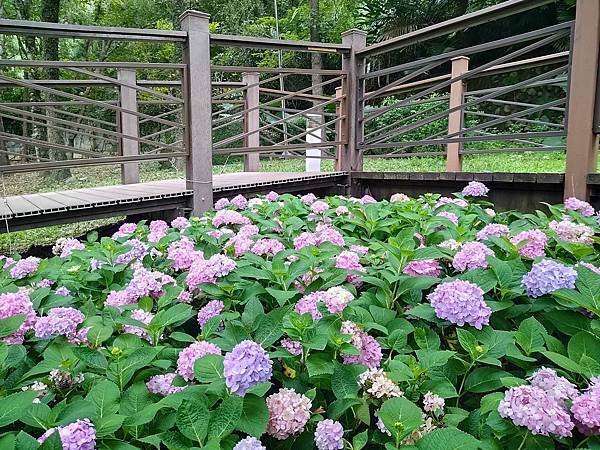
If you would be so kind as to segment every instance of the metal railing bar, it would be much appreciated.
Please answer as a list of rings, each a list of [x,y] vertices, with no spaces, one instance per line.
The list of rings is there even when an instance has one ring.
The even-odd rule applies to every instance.
[[[438,90],[449,86],[453,83],[467,79],[478,73],[479,73],[490,67],[530,52],[531,51],[555,41],[567,33],[566,32],[558,32],[539,41],[533,43],[521,49],[516,50],[508,54],[466,72],[458,76],[442,82],[430,88],[424,90],[408,98],[388,107],[381,109],[375,114],[371,115],[367,118],[364,118],[365,123],[379,116],[388,110],[394,109],[398,107],[402,106],[413,99],[417,99],[432,93]]]
[[[565,125],[556,123],[544,121],[535,120],[531,119],[525,119],[519,118],[517,119],[512,119],[512,121],[523,123],[533,124],[546,126],[563,129]],[[482,117],[495,118],[500,118],[506,116],[501,115],[476,111],[467,111],[465,110],[464,114],[468,114]],[[549,107],[545,109],[550,109]]]
[[[300,112],[304,111],[303,110],[292,108],[288,108],[290,107],[283,108],[275,106],[265,106],[260,109],[265,110],[281,112],[283,111],[293,113]],[[325,112],[320,113],[320,115],[327,116],[337,116],[337,114],[332,112],[328,112],[324,111]]]
[[[234,118],[233,119],[231,115],[230,117],[224,117],[213,121],[213,126],[211,130],[216,131],[220,129],[225,128],[238,122],[240,122],[244,120],[244,116]],[[215,124],[220,123],[222,122],[226,122],[222,124],[215,126]]]
[[[13,67],[46,67],[57,68],[80,67],[105,68],[116,69],[122,68],[139,69],[185,69],[185,64],[165,63],[147,63],[125,62],[118,62],[64,61],[38,60],[1,59],[0,60],[0,67],[4,66]]]
[[[489,99],[485,101],[491,103],[503,104],[512,106],[529,107],[536,106],[535,104],[520,102],[506,100],[494,99]],[[555,107],[551,107],[553,108],[548,108],[549,110],[561,112],[565,112],[565,108]],[[475,99],[479,98],[474,95],[467,95],[467,97],[471,97]]]
[[[256,153],[262,153],[282,150],[287,150],[311,148],[321,149],[338,146],[344,143],[336,140],[335,142],[322,142],[314,145],[312,144],[294,144],[271,146],[249,147],[225,148],[213,149],[213,154],[233,154]]]
[[[49,106],[44,107],[47,111],[51,111],[55,113],[61,114],[79,119],[91,121],[112,127],[117,127],[116,123],[109,122],[104,120],[93,117],[62,110],[55,107]],[[82,105],[84,109],[86,105]]]
[[[313,110],[318,109],[341,100],[344,97],[337,97],[339,98],[334,98],[326,102],[321,103],[308,108],[301,113],[297,113],[286,117],[286,118],[276,121],[271,124],[260,127],[254,130],[243,133],[240,135],[225,139],[217,143],[216,146],[218,148],[228,143],[233,142],[241,137],[245,137],[250,135],[272,127],[276,125],[292,119]]]
[[[222,109],[214,112],[211,115],[212,119],[220,121],[224,119],[215,119],[213,118],[217,117],[222,114],[237,114],[240,112],[234,112],[242,108],[243,108],[245,104],[245,100],[241,100],[238,104],[234,104],[234,106],[230,108],[226,109]],[[226,101],[229,102],[231,101]]]
[[[450,59],[461,56],[467,56],[521,43],[526,42],[542,37],[551,35],[558,31],[571,27],[572,22],[566,22],[540,29],[501,39],[494,41],[463,48],[417,60],[363,74],[358,77],[361,79],[368,79],[387,75],[415,68],[442,59]]]
[[[343,44],[316,42],[274,39],[249,36],[228,35],[220,34],[210,34],[210,42],[213,46],[236,47],[272,49],[278,49],[290,51],[318,52],[333,53],[350,53],[351,47]]]
[[[178,130],[181,130],[181,127],[170,127],[162,130],[140,137],[147,140],[165,133]]]
[[[335,97],[330,96],[322,96],[310,94],[298,94],[294,92],[276,89],[264,88],[260,88],[260,92],[265,94],[280,95],[294,94],[294,98],[295,97],[318,100],[327,100]]]
[[[224,93],[213,96],[213,99],[218,99],[228,95],[244,92],[249,88],[255,87],[270,82],[280,79],[282,76],[285,77],[291,74],[285,73],[283,74],[278,74],[275,76],[262,80],[257,83],[248,84],[248,85],[242,82],[240,83],[242,86],[238,88],[228,91]]]
[[[183,107],[179,107],[172,110],[157,114],[158,115],[152,117],[156,117],[161,118],[168,116],[172,114],[181,112]],[[140,125],[146,123],[150,121],[150,119],[142,119],[138,121]]]
[[[551,85],[559,85],[564,84],[567,80],[567,76],[563,77],[559,77],[552,79],[531,83],[528,87],[542,86]],[[489,93],[502,88],[507,87],[504,85],[496,86],[496,87],[465,92],[465,96],[470,97],[477,95]],[[562,71],[568,70],[568,66],[564,66]]]
[[[31,155],[26,153],[20,153],[12,151],[6,150],[0,150],[0,153],[19,157],[20,158],[24,158],[42,161],[53,161],[50,159],[35,155]]]
[[[50,163],[36,163],[8,166],[0,166],[0,173],[15,173],[30,172],[42,170],[48,170],[72,167],[80,167],[113,164],[123,164],[129,162],[134,162],[155,161],[188,156],[187,153],[179,152],[174,153],[163,153],[146,155],[124,156],[106,157],[86,159],[80,159],[60,161],[54,161]]]
[[[184,100],[170,95],[157,92],[152,89],[141,86],[137,84],[128,83],[120,80],[80,68],[74,67],[70,67],[65,69],[90,76],[101,80],[106,81],[120,87],[122,86],[134,89],[165,100],[169,100],[176,104],[182,104]]]
[[[291,122],[287,124],[287,125],[299,131],[303,132],[306,130]],[[281,118],[280,117],[267,111],[263,111],[264,114],[266,114],[271,117],[277,119]],[[311,132],[307,134],[309,135],[316,138],[322,138],[322,136],[321,136]],[[286,135],[286,138],[289,134],[282,131],[280,131]]]
[[[442,156],[446,156],[446,152],[413,152],[407,153],[385,154],[376,155],[374,154],[363,154],[364,158],[370,158],[374,159],[381,158],[381,159],[388,158],[396,158],[419,157]]]
[[[92,158],[102,157],[104,154],[96,152],[89,151],[61,144],[53,143],[46,141],[14,134],[5,132],[0,132],[0,140],[5,141],[38,146],[39,147],[46,147],[65,152],[80,154],[88,156]]]
[[[374,56],[392,50],[396,50],[421,42],[486,23],[490,21],[499,19],[532,9],[556,1],[554,0],[511,0],[461,16],[405,34],[401,36],[377,43],[358,51],[357,54],[363,57],[368,56]]]
[[[299,68],[278,68],[258,67],[236,66],[211,65],[211,71],[216,72],[227,72],[238,73],[247,72],[291,74],[300,75],[311,75],[315,74],[320,75],[345,76],[347,72],[341,70],[323,69],[318,70]]]
[[[313,127],[309,130],[303,131],[303,132],[279,142],[278,144],[285,144],[293,140],[298,139],[312,133],[311,131],[322,129],[327,133],[327,127],[340,121],[346,118],[346,116],[340,116],[317,127]],[[324,136],[314,136],[323,139]],[[312,143],[307,143],[308,146],[312,145]]]
[[[541,148],[542,147],[551,147],[548,145],[528,140],[520,139],[509,140],[511,141],[527,144],[537,147]],[[480,135],[484,135],[489,136],[494,134],[492,133],[482,131],[474,131],[475,134]]]
[[[518,148],[493,149],[479,150],[463,150],[459,153],[466,155],[488,154],[499,153],[511,153],[534,152],[552,152],[561,150],[565,150],[566,146],[549,146],[547,147]]]

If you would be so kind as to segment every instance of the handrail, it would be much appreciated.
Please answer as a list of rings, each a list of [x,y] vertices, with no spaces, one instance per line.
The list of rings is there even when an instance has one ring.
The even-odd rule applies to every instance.
[[[502,18],[542,6],[557,1],[555,0],[508,0],[508,1],[436,24],[387,40],[374,44],[356,52],[359,57],[368,57],[377,55],[388,51],[406,47],[422,41],[431,39]]]
[[[215,46],[236,47],[246,47],[268,49],[278,49],[292,51],[318,52],[327,53],[350,53],[351,47],[343,44],[316,42],[276,39],[248,36],[244,36],[217,34],[210,34],[210,43]]]

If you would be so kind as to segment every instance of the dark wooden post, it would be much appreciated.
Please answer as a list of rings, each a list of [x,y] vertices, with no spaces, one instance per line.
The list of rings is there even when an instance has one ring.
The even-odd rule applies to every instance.
[[[202,12],[187,10],[179,18],[182,30],[188,33],[187,41],[183,51],[184,62],[187,66],[187,75],[185,92],[186,100],[186,146],[188,153],[186,168],[186,187],[193,191],[192,208],[192,215],[199,215],[213,206],[212,174],[212,103],[210,57],[209,15]]]
[[[576,7],[576,18],[572,46],[570,81],[569,91],[567,143],[564,198],[574,196],[581,199],[587,199],[588,195],[587,182],[587,175],[592,172],[596,172],[599,140],[597,135],[593,132],[594,121],[595,99],[598,94],[598,73],[600,33],[600,1],[594,0],[578,0]]]
[[[356,54],[356,51],[364,49],[366,46],[367,33],[361,30],[353,29],[342,33],[342,43],[351,46],[351,51],[342,58],[342,70],[347,73],[346,91],[347,117],[347,132],[348,142],[345,147],[342,170],[347,171],[362,171],[362,155],[358,148],[358,143],[362,141],[364,125],[363,118],[363,102],[362,97],[364,93],[364,82],[358,77],[365,73],[365,58]]]
[[[260,147],[260,134],[258,130],[260,126],[260,114],[259,107],[260,98],[259,73],[253,72],[245,72],[242,76],[242,81],[246,84],[245,97],[244,132],[248,134],[244,138],[244,146],[250,148]],[[260,154],[256,152],[244,154],[244,172],[256,172],[260,171]]]
[[[139,123],[138,116],[133,114],[121,111],[120,114],[120,131],[122,135],[120,149],[122,156],[135,156],[139,155],[139,141],[135,140],[139,137]],[[137,90],[130,86],[120,85],[120,107],[126,110],[137,112]],[[122,184],[128,184],[139,183],[139,163],[135,162],[121,164],[121,174]],[[118,81],[131,85],[136,84],[136,73],[135,69],[129,69],[119,68],[117,74]]]
[[[447,172],[462,172],[462,158],[461,151],[463,147],[462,143],[455,142],[447,144],[447,157],[446,168]],[[450,87],[450,94],[449,107],[450,109],[461,106],[464,101],[465,84],[463,80],[459,80],[452,83]],[[460,133],[463,128],[464,112],[462,109],[450,113],[448,119],[448,134]],[[468,71],[469,57],[460,56],[452,59],[451,74],[451,78],[459,77]],[[460,134],[456,136],[460,138]]]

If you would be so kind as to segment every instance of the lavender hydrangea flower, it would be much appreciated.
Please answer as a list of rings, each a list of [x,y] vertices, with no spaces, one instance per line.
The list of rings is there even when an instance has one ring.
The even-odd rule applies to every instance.
[[[445,400],[441,397],[431,392],[424,393],[423,402],[423,410],[426,412],[435,412],[439,410],[443,410],[445,404]]]
[[[293,240],[295,250],[299,250],[307,246],[313,245],[317,245],[317,239],[315,234],[308,232],[303,232]]]
[[[335,210],[335,214],[338,216],[349,214],[349,209],[345,206],[343,205],[339,205]]]
[[[123,254],[119,255],[115,258],[115,264],[129,264],[137,260],[141,260],[148,252],[148,245],[138,239],[131,239],[123,243],[123,247],[128,247],[131,249],[129,251]]]
[[[410,276],[424,276],[439,277],[442,272],[442,268],[437,260],[413,260],[408,263],[403,269],[403,273]]]
[[[484,184],[480,182],[475,181],[471,181],[462,191],[462,195],[476,197],[486,196],[490,189]]]
[[[184,237],[179,240],[170,243],[167,250],[167,258],[172,261],[171,267],[176,271],[188,270],[195,260],[203,258],[203,252],[195,250],[194,244],[188,237]]]
[[[382,359],[382,352],[381,347],[375,338],[369,335],[365,332],[359,329],[357,325],[349,321],[342,322],[341,333],[351,335],[351,344],[359,350],[359,355],[343,355],[343,364],[362,364],[371,369],[375,369],[379,367]]]
[[[571,411],[576,425],[580,432],[586,435],[600,435],[600,377],[593,378],[587,391],[573,400]]]
[[[137,228],[137,224],[133,223],[123,223],[119,228],[117,232],[116,232],[112,235],[112,239],[116,239],[127,236],[136,232]]]
[[[221,198],[215,202],[214,207],[217,211],[225,209],[230,203],[228,199],[226,198]]]
[[[54,280],[48,279],[42,279],[35,285],[39,288],[50,288],[55,282]]]
[[[189,221],[186,217],[182,216],[179,216],[171,221],[171,227],[178,230],[182,231],[190,227],[191,225]]]
[[[545,256],[545,247],[547,244],[547,238],[543,231],[534,229],[521,232],[511,238],[510,241],[513,245],[518,246],[518,253],[522,256],[530,259],[534,259],[540,257]]]
[[[230,203],[232,205],[238,209],[243,210],[247,208],[248,206],[248,201],[243,195],[239,194],[232,199]]]
[[[482,243],[474,241],[464,244],[454,257],[452,263],[453,266],[457,271],[462,272],[479,268],[484,269],[488,267],[488,263],[485,257],[494,255],[494,252]]]
[[[447,211],[442,211],[437,214],[438,218],[439,217],[445,218],[451,222],[455,225],[458,225],[459,221],[458,217],[455,213]]]
[[[330,419],[325,419],[317,424],[316,430],[314,436],[315,444],[318,450],[340,450],[344,448],[343,438],[344,430],[341,423]]]
[[[319,200],[312,203],[310,207],[312,212],[315,214],[321,214],[328,210],[329,209],[329,205],[323,201]]]
[[[85,315],[73,307],[57,307],[49,310],[46,316],[38,318],[35,327],[35,334],[38,339],[48,339],[54,336],[64,335],[68,338],[77,334],[77,328],[85,319]]]
[[[249,436],[239,441],[233,448],[233,450],[267,450],[258,439]]]
[[[585,217],[589,217],[593,216],[595,212],[593,207],[586,201],[580,200],[574,197],[570,197],[565,200],[564,205],[565,209],[576,211],[578,211]]]
[[[225,355],[224,362],[224,375],[226,385],[232,393],[242,396],[252,387],[260,383],[268,381],[271,377],[272,373],[272,363],[266,351],[257,343],[249,340],[245,340],[236,345],[233,350]]]
[[[141,338],[151,342],[151,338],[147,330],[138,326],[125,324],[123,327],[123,332],[126,333],[133,334]],[[134,309],[131,314],[131,318],[144,324],[147,325],[151,322],[154,317],[155,316],[151,313],[141,309]]]
[[[529,379],[531,385],[541,388],[548,394],[560,402],[569,399],[573,399],[579,395],[579,393],[575,385],[567,380],[567,379],[558,375],[554,369],[542,367],[535,372],[533,374]]]
[[[314,194],[310,193],[301,197],[301,201],[306,205],[310,205],[316,201],[317,199],[317,198]]]
[[[320,245],[326,242],[328,242],[338,246],[345,246],[345,241],[343,235],[338,231],[328,224],[324,223],[318,223],[315,234],[316,236],[316,245]]]
[[[84,419],[82,420],[77,420],[74,422],[65,426],[61,426],[47,430],[43,435],[38,438],[38,443],[43,443],[51,435],[58,430],[63,450],[94,450],[96,447],[96,431],[94,426],[89,419]]]
[[[501,237],[509,235],[510,230],[508,226],[503,224],[490,223],[488,224],[476,234],[476,239],[479,241],[484,240],[491,236],[497,237]]]
[[[334,314],[340,314],[350,302],[354,299],[354,295],[342,286],[337,286],[328,289],[325,295],[323,300],[329,313]]]
[[[278,440],[284,440],[291,436],[301,433],[310,417],[310,411],[312,404],[309,398],[301,394],[299,394],[293,389],[282,388],[278,392],[267,397],[266,401],[269,413],[269,419],[267,429],[268,434]]]
[[[16,293],[6,293],[0,294],[0,319],[4,319],[18,315],[24,315],[25,319],[19,328],[11,334],[0,339],[0,341],[10,344],[22,344],[26,333],[33,328],[36,322],[36,314],[33,308],[33,304],[25,291],[21,291]]]
[[[185,386],[174,386],[173,382],[177,375],[176,373],[169,373],[161,375],[156,375],[151,377],[146,384],[149,392],[163,396],[166,396],[183,391],[185,388]]]
[[[552,260],[546,259],[534,264],[529,272],[523,276],[522,283],[525,287],[528,295],[531,297],[536,298],[552,292],[561,288],[574,289],[577,276],[577,272],[572,268],[564,265]]]
[[[225,210],[219,210],[216,214],[212,220],[212,225],[218,228],[224,225],[245,225],[250,224],[250,220],[237,211]]]
[[[203,259],[196,259],[192,265],[186,278],[186,282],[190,291],[195,290],[201,283],[215,283],[217,278],[220,278],[225,276],[232,272],[237,266],[233,260],[224,255],[216,254],[211,257],[207,260]]]
[[[151,242],[157,242],[165,236],[168,230],[168,225],[165,221],[161,220],[155,220],[150,222],[149,226],[149,230],[148,241]]]
[[[71,295],[71,293],[69,289],[64,286],[60,286],[55,290],[55,294],[61,296],[66,297]]]
[[[364,205],[366,204],[370,204],[377,203],[377,200],[371,196],[369,195],[364,195],[359,199],[359,203]]]
[[[18,261],[12,266],[10,270],[10,274],[13,279],[21,279],[37,271],[38,267],[40,263],[40,258],[34,257],[30,257],[24,258]]]
[[[434,206],[434,210],[442,206],[447,205],[453,205],[457,206],[461,208],[465,208],[469,205],[468,204],[464,199],[454,198],[445,197],[441,197]]]
[[[193,380],[194,376],[194,365],[196,360],[210,354],[219,355],[221,354],[221,349],[215,344],[205,341],[193,343],[189,346],[181,351],[179,354],[177,362],[177,374],[178,374],[187,381]]]
[[[322,313],[318,309],[318,304],[323,300],[324,294],[323,292],[314,292],[304,296],[297,302],[295,307],[295,311],[300,314],[304,314],[309,313],[315,322],[323,317]]]
[[[467,281],[459,280],[442,283],[436,286],[433,292],[427,297],[435,311],[437,317],[441,319],[447,320],[459,326],[463,326],[466,323],[479,329],[488,324],[492,312],[483,299],[483,290],[477,285]]]
[[[302,346],[300,342],[292,340],[288,338],[285,338],[280,341],[280,345],[291,354],[295,356],[302,354]]]
[[[253,253],[259,256],[269,255],[273,256],[280,252],[285,250],[284,245],[276,239],[260,239],[254,243],[251,249],[252,253]]]
[[[587,225],[574,223],[570,216],[566,216],[559,222],[554,220],[549,223],[549,228],[557,233],[558,237],[563,240],[568,242],[586,245],[593,245],[594,241],[593,238],[594,234],[594,230]]]
[[[197,318],[199,324],[202,328],[210,319],[219,315],[223,311],[224,307],[224,303],[219,300],[211,300],[204,306],[199,310]]]
[[[52,249],[53,254],[63,259],[69,257],[74,250],[85,250],[85,245],[76,239],[72,238],[59,238],[55,243]]]
[[[274,202],[278,200],[279,199],[279,195],[277,192],[271,191],[269,193],[265,195],[265,199],[270,202]]]
[[[570,437],[574,425],[567,411],[553,397],[549,395],[542,389],[538,387],[529,385],[523,385],[511,388],[505,392],[504,398],[500,403],[498,409],[501,417],[510,418],[516,426],[525,426],[532,434],[548,436],[553,435],[560,437]]]

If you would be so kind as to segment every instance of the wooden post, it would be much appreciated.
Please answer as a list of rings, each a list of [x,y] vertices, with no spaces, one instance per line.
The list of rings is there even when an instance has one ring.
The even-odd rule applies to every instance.
[[[345,171],[344,167],[348,165],[344,159],[346,157],[345,150],[347,146],[347,134],[348,128],[347,123],[347,119],[344,118],[336,122],[335,130],[336,136],[336,141],[343,143],[337,146],[334,167],[334,171]],[[346,115],[347,107],[346,99],[341,98],[344,94],[344,88],[343,85],[336,88],[335,92],[336,98],[340,99],[336,104],[336,117],[339,118]]]
[[[123,156],[134,156],[139,155],[139,141],[134,139],[139,137],[139,123],[138,116],[126,112],[120,111],[119,118],[120,124],[119,128],[122,135],[120,144],[120,154]],[[120,107],[127,110],[137,112],[137,90],[132,87],[120,85]],[[139,183],[139,163],[135,162],[121,164],[121,176],[122,184],[128,184]],[[136,73],[135,69],[129,69],[119,68],[117,72],[117,77],[118,81],[132,85],[136,83]]]
[[[595,99],[598,94],[598,72],[600,32],[600,2],[596,0],[578,0],[576,6],[576,18],[572,43],[571,66],[569,93],[565,182],[564,198],[573,196],[582,199],[588,199],[587,177],[589,173],[596,172],[599,140],[597,135],[593,132],[594,121]]]
[[[348,171],[362,171],[362,153],[357,146],[363,139],[364,122],[363,121],[363,104],[362,97],[364,94],[364,81],[358,77],[365,73],[365,58],[356,55],[356,51],[366,48],[366,43],[367,33],[361,30],[353,29],[342,33],[342,43],[351,46],[351,51],[343,56],[342,63],[342,70],[347,72],[346,93],[347,99],[347,132],[348,142],[344,151],[345,155],[341,160],[345,163],[341,170]]]
[[[463,147],[462,143],[455,142],[447,144],[447,155],[446,168],[447,172],[462,172],[462,158],[461,151]],[[465,82],[461,80],[452,83],[450,87],[450,94],[449,107],[450,109],[461,106],[464,102]],[[464,110],[461,109],[450,113],[448,119],[448,134],[460,133],[463,127],[464,115]],[[454,78],[468,72],[469,57],[460,56],[452,59],[451,77]],[[456,136],[461,138],[460,134]]]
[[[212,170],[212,103],[210,59],[209,14],[188,9],[179,18],[182,30],[188,32],[188,38],[184,47],[183,56],[187,74],[184,93],[186,100],[186,146],[188,153],[186,168],[186,187],[193,191],[192,205],[192,215],[199,215],[213,207]]]
[[[260,126],[260,112],[258,108],[260,99],[259,73],[253,72],[245,72],[242,76],[242,81],[246,84],[245,105],[245,110],[256,108],[249,112],[244,112],[244,132],[248,134],[244,138],[244,146],[251,148],[260,146],[260,132],[258,130]],[[244,155],[244,172],[260,172],[260,153],[248,153]]]

